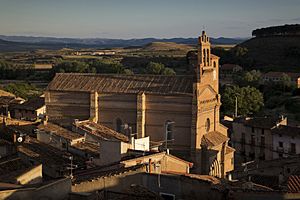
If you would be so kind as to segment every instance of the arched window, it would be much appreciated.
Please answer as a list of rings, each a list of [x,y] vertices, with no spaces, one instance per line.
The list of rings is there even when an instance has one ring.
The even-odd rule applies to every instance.
[[[216,62],[214,60],[213,65],[213,67],[216,68]]]
[[[207,118],[205,125],[206,132],[209,132],[210,128],[210,120],[211,119]]]
[[[210,58],[209,57],[210,53],[209,55],[209,49],[207,49],[207,65],[209,66],[210,61],[209,60]]]
[[[203,58],[204,66],[206,66],[206,52],[204,48],[203,50]]]
[[[120,133],[122,130],[122,126],[123,122],[122,121],[120,118],[117,118],[116,121],[116,131]]]
[[[165,137],[167,137],[164,139],[168,140],[172,140],[173,138],[173,126],[174,122],[169,120],[168,119],[165,123],[165,127],[166,135]]]

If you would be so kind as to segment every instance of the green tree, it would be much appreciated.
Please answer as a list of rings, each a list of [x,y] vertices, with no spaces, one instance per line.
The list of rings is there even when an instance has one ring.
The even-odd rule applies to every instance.
[[[165,69],[164,67],[162,74],[165,75],[176,75],[176,73],[173,69],[166,67]]]
[[[162,73],[165,68],[164,64],[160,63],[153,62],[149,62],[146,68],[146,72],[149,74],[154,74],[158,75]]]
[[[239,85],[241,87],[250,86],[258,88],[260,84],[261,80],[261,72],[258,70],[253,70],[251,71],[247,71],[242,73],[238,73],[233,76],[233,80],[235,84]]]
[[[124,74],[129,75],[133,75],[135,73],[133,71],[129,69],[125,69],[124,72]]]
[[[41,91],[33,85],[26,83],[11,83],[7,85],[3,87],[3,89],[8,92],[15,94],[16,96],[21,97],[25,99],[29,99],[29,98],[41,95],[42,91]]]
[[[257,112],[262,108],[264,104],[263,95],[260,91],[253,87],[247,86],[247,87],[229,86],[227,87],[226,87],[222,95],[222,103],[223,103],[222,107],[225,114],[230,115],[234,115],[235,111],[235,107],[236,99],[237,97],[237,103],[238,115],[246,116]]]

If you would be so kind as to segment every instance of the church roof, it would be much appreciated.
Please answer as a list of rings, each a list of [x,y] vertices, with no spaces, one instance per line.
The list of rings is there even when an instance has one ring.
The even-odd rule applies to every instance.
[[[212,147],[217,146],[227,141],[229,139],[226,136],[221,133],[217,131],[213,131],[208,133],[204,135],[203,134],[202,143],[203,145],[207,147]]]
[[[142,92],[146,93],[155,94],[176,94],[193,95],[193,76],[183,76],[175,75],[177,76],[155,75],[135,75],[113,74],[92,74],[70,73],[57,73],[53,80],[50,83],[47,88],[48,91],[54,90],[59,91],[81,91],[85,92],[96,91],[100,93],[118,93],[137,94]]]

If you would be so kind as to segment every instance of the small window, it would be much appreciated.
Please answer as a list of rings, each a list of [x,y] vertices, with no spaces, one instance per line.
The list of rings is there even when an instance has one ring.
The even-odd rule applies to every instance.
[[[295,143],[291,143],[290,146],[290,153],[292,154],[296,154],[296,144]]]
[[[262,131],[261,134],[264,135],[264,129],[262,127]]]
[[[205,125],[206,132],[209,132],[210,130],[210,120],[211,119],[207,118]]]
[[[117,118],[116,121],[116,131],[120,133],[122,130],[122,124],[123,124],[121,119],[119,118]]]
[[[254,127],[252,127],[252,133],[256,132],[255,131]]]
[[[172,140],[173,138],[173,125],[175,123],[169,120],[167,121],[166,121],[165,125],[166,131],[166,135],[167,139],[166,137],[167,140]]]
[[[283,147],[283,142],[279,142],[279,147],[283,148],[281,147]]]
[[[283,157],[283,154],[281,153],[278,154],[280,159],[281,158]]]

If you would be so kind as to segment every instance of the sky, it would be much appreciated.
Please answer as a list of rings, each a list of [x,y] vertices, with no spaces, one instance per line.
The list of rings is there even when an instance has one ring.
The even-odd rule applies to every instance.
[[[155,38],[192,37],[197,37],[204,28],[211,37],[249,37],[254,29],[273,25],[290,24],[300,23],[300,0],[0,0],[0,35],[50,36],[55,37],[96,38],[122,38],[120,39],[155,37]]]

